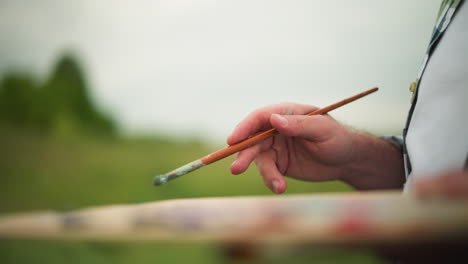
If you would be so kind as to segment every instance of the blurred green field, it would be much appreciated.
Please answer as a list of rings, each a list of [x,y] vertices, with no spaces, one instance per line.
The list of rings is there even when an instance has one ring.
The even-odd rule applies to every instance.
[[[156,174],[165,172],[207,154],[214,149],[194,140],[178,141],[165,138],[142,138],[122,139],[117,137],[111,138],[86,137],[62,139],[46,137],[18,130],[0,129],[0,213],[45,209],[62,210],[70,210],[90,206],[120,203],[135,203],[180,198],[219,196],[272,195],[264,186],[255,168],[250,168],[247,173],[237,176],[230,175],[228,168],[233,159],[227,159],[204,168],[164,186],[156,188],[152,186],[152,177]],[[44,241],[0,240],[0,263],[147,263],[151,262],[180,263],[218,263],[231,261],[222,255],[222,246],[204,243],[146,242]],[[264,260],[265,263],[364,263],[383,263],[365,249],[316,249],[309,252],[296,253]],[[288,179],[289,187],[286,194],[334,191],[350,191],[349,187],[337,182],[321,183],[306,183]]]

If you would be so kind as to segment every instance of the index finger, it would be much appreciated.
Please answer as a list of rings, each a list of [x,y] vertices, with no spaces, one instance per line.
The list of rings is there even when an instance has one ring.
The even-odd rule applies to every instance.
[[[239,123],[231,134],[227,139],[227,143],[230,145],[237,143],[254,135],[259,132],[266,130],[272,127],[270,123],[270,118],[272,114],[291,115],[300,115],[309,113],[319,108],[313,106],[301,104],[289,103],[282,103],[278,104],[272,105],[258,109],[251,113],[243,120]]]

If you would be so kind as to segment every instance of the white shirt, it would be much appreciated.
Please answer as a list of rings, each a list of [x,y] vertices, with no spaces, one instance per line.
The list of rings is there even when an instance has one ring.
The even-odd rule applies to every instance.
[[[461,6],[432,54],[420,81],[417,100],[409,126],[406,141],[406,146],[411,163],[412,171],[405,186],[406,191],[410,189],[411,179],[415,177],[426,177],[443,172],[450,169],[463,168],[468,154],[468,7],[466,3]]]

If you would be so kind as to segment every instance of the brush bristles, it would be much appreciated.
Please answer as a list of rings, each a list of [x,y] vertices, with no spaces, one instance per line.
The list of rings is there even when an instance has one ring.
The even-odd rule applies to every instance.
[[[166,175],[158,175],[160,176],[156,176],[153,181],[153,184],[157,186],[162,185],[168,182],[168,178],[170,178]]]

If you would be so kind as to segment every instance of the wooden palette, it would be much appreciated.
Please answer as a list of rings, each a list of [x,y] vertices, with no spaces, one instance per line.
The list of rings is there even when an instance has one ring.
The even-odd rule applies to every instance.
[[[282,243],[341,244],[408,243],[432,240],[450,240],[468,237],[468,200],[451,201],[436,199],[422,201],[398,192],[349,193],[279,196],[203,198],[172,200],[130,205],[116,205],[90,208],[63,213],[53,212],[40,212],[0,216],[0,238],[78,239],[117,240],[155,240],[237,242]]]

